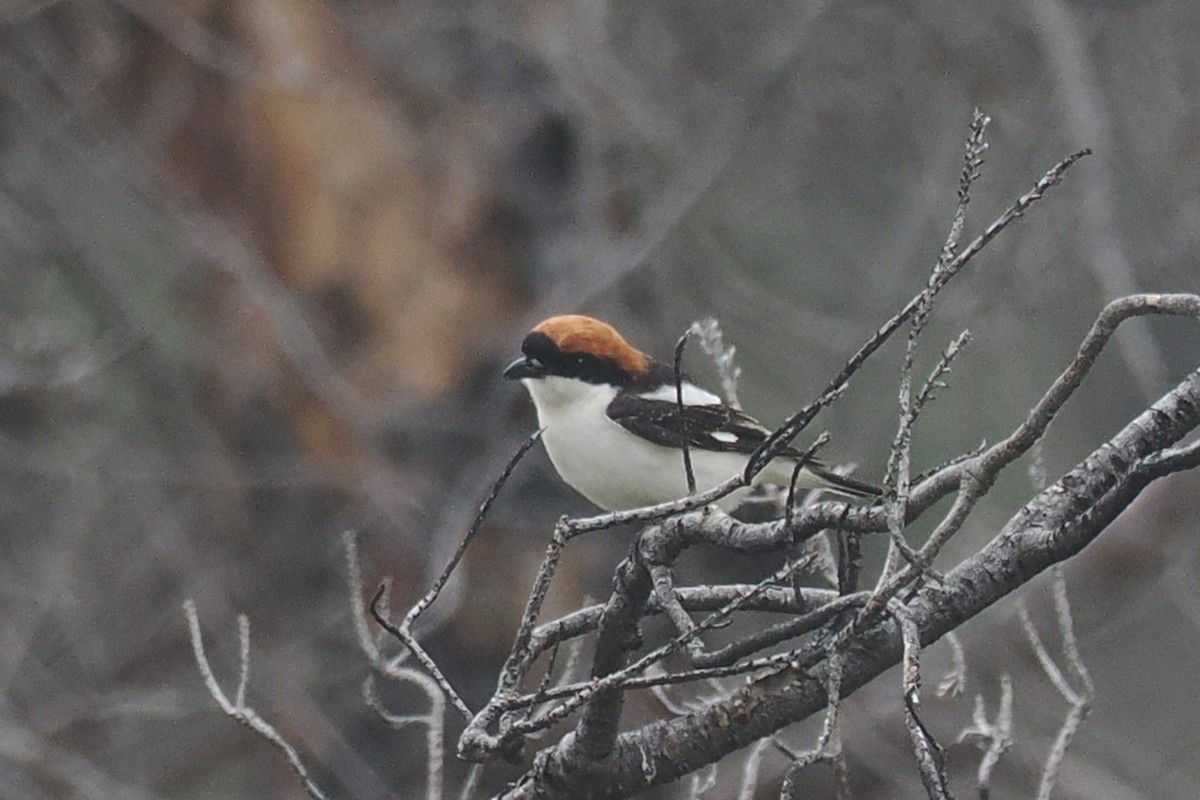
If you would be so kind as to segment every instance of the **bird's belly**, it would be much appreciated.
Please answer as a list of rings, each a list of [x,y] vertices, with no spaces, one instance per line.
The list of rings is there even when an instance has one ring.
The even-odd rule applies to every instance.
[[[606,510],[624,510],[676,500],[686,496],[688,490],[681,451],[654,444],[635,436],[605,417],[596,424],[577,419],[572,426],[547,425],[542,438],[548,454],[562,479],[596,505]],[[720,453],[692,449],[692,459],[697,491],[704,492],[735,476],[744,468],[746,456],[734,453]],[[739,498],[729,498],[724,506],[735,506]]]

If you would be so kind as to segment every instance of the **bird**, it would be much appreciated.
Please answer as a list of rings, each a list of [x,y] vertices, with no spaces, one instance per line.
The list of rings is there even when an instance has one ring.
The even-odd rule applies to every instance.
[[[569,314],[549,317],[535,326],[523,339],[520,356],[503,370],[503,378],[520,381],[529,393],[536,410],[543,446],[561,479],[604,511],[625,511],[682,499],[689,491],[682,453],[685,430],[697,493],[704,493],[743,471],[750,456],[772,432],[750,416],[681,375],[679,383],[682,394],[682,420],[674,369],[633,346],[610,324],[590,316]],[[837,474],[817,460],[807,460],[798,475],[797,489],[824,489],[857,499],[878,496],[880,489],[868,483]],[[757,474],[753,484],[788,485],[801,452],[789,447]],[[716,504],[731,512],[750,491],[744,487]]]

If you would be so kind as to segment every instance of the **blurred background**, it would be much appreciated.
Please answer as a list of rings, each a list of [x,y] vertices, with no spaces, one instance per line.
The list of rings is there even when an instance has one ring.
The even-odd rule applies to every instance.
[[[692,319],[718,317],[744,372],[739,395],[748,411],[773,424],[812,397],[868,335],[920,288],[949,227],[966,129],[976,105],[992,117],[984,175],[974,191],[968,239],[1063,156],[1086,145],[1097,152],[951,284],[930,328],[919,371],[964,327],[975,339],[917,429],[918,470],[1009,432],[1065,363],[1102,305],[1129,291],[1196,291],[1200,212],[1200,5],[1186,0],[879,3],[385,0],[7,0],[0,29],[0,797],[19,798],[304,797],[278,752],[219,713],[193,666],[180,603],[195,597],[217,674],[232,690],[237,662],[237,612],[250,615],[253,644],[250,701],[298,747],[322,785],[339,798],[422,797],[423,732],[391,730],[363,706],[359,687],[368,670],[352,631],[341,532],[358,532],[368,591],[390,574],[397,608],[417,598],[462,534],[491,479],[535,422],[523,390],[498,378],[529,326],[549,314],[580,310],[608,318],[645,349],[664,356]],[[1200,785],[1200,707],[1193,688],[1200,663],[1200,479],[1186,474],[1153,486],[1066,574],[1097,701],[1067,759],[1056,798],[1175,798]],[[424,630],[428,647],[472,706],[487,697],[554,519],[590,508],[558,482],[540,448],[523,463]],[[977,752],[955,741],[979,692],[994,710],[1002,672],[1016,683],[1015,744],[998,769],[995,797],[1030,796],[1066,707],[1036,664],[1009,599],[965,627],[967,696],[927,702],[927,722],[946,747],[958,791],[971,794]],[[1129,326],[1052,429],[1043,454],[1052,481],[1198,364],[1195,323],[1152,321]],[[898,677],[891,672],[846,703],[845,742],[857,797],[917,796],[920,790],[902,723]],[[883,350],[818,426],[834,436],[824,454],[878,480],[895,425],[899,346]],[[550,614],[605,596],[630,532],[573,543],[552,596]],[[1000,484],[944,557],[946,565],[981,546],[1031,493],[1021,468]],[[696,552],[680,568],[686,581],[747,580],[763,572],[757,561]],[[1054,647],[1046,578],[1022,591]],[[784,759],[772,750],[762,761],[760,797],[776,797]],[[742,762],[730,757],[706,798],[732,797]],[[629,724],[665,713],[654,697],[632,699]],[[495,791],[521,769],[489,767],[481,791]],[[714,370],[695,346],[686,357],[694,376],[713,382]],[[941,644],[926,653],[930,684],[950,662]],[[828,775],[814,769],[804,796],[829,796]],[[422,710],[421,696],[399,691],[392,707]],[[783,737],[802,750],[814,734],[803,725]],[[686,787],[666,787],[647,796],[686,797]]]

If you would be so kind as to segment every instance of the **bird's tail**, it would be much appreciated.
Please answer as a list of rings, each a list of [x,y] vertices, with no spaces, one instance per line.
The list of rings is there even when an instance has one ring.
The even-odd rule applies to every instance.
[[[882,494],[882,490],[879,486],[848,476],[838,474],[823,466],[809,464],[807,467],[822,484],[819,488],[832,492],[855,498],[879,498]]]
[[[805,465],[797,479],[797,489],[820,489],[852,498],[876,498],[882,495],[880,487],[852,477],[838,474],[821,462],[809,461]],[[796,462],[795,458],[785,456],[776,459],[769,464],[759,476],[762,481],[786,487],[790,481]]]

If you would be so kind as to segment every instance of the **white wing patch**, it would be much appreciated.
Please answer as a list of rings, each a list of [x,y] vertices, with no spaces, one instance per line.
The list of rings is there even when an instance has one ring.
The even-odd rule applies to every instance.
[[[734,433],[727,431],[714,431],[709,434],[712,439],[730,444],[734,444],[739,441],[739,437]]]
[[[722,403],[720,398],[712,393],[692,383],[685,381],[681,384],[682,392],[683,405],[718,405]],[[676,387],[673,383],[661,386],[651,391],[636,395],[637,397],[648,400],[676,402]]]

